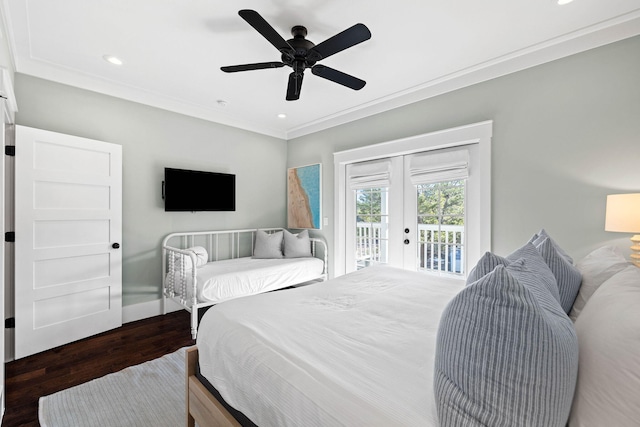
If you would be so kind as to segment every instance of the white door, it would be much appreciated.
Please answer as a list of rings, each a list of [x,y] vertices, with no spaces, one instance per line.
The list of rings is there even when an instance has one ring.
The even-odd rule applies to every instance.
[[[15,357],[20,358],[121,326],[122,322],[121,237],[122,153],[119,145],[20,126],[16,126],[15,189]]]
[[[346,263],[348,272],[375,264],[386,264],[403,269],[403,248],[401,236],[403,207],[403,165],[401,156],[357,163],[347,165],[346,214],[347,221],[346,228]]]
[[[479,236],[472,232],[481,228],[478,196],[481,192],[479,174],[479,144],[470,144],[447,149],[436,150],[404,156],[404,212],[403,229],[404,249],[403,253],[405,269],[459,276],[467,276],[467,257],[478,258],[481,252]]]

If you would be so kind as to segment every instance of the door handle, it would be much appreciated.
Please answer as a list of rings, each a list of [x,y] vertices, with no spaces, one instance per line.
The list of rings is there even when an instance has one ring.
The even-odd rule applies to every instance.
[[[121,248],[120,247],[120,244],[118,243],[113,243],[112,246],[112,248],[117,249]]]

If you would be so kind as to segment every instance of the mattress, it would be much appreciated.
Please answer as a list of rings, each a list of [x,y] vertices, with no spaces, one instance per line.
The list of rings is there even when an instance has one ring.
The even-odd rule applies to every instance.
[[[263,294],[215,306],[203,316],[197,340],[201,372],[218,391],[225,401],[260,426],[437,426],[436,406],[432,388],[434,355],[438,322],[446,303],[465,285],[463,280],[428,275],[382,266],[374,266],[325,282],[282,292]]]
[[[218,303],[240,297],[252,295],[279,289],[319,278],[323,274],[324,262],[317,258],[255,259],[248,257],[211,262],[197,268],[197,297],[199,302],[205,302]],[[187,279],[188,298],[191,298],[192,280],[190,274]]]

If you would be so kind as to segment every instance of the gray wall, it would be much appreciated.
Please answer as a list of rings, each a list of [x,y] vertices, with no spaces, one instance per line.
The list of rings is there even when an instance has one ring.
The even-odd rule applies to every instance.
[[[280,227],[286,225],[286,141],[213,123],[17,73],[15,90],[19,109],[16,119],[17,124],[119,144],[123,147],[123,306],[160,299],[161,292],[161,267],[160,244],[166,234],[178,231],[229,229],[251,227]],[[236,174],[237,186],[237,212],[165,213],[161,193],[161,183],[165,166],[223,172]]]
[[[354,148],[486,120],[494,120],[492,147],[492,249],[504,255],[521,245],[542,226],[577,259],[602,244],[612,243],[629,253],[630,235],[604,232],[605,195],[618,192],[640,192],[640,173],[637,168],[640,157],[640,37],[635,37],[513,74],[300,138],[288,141],[288,167],[319,162],[323,163],[323,216],[328,217],[330,224],[321,231],[332,248],[334,237],[334,197],[333,152]]]
[[[492,229],[493,251],[505,254],[523,243],[534,232],[543,226],[576,258],[605,243],[614,243],[628,252],[628,235],[603,231],[605,195],[613,192],[640,192],[640,174],[636,171],[640,148],[640,36],[337,127],[287,142],[19,74],[15,76],[19,110],[16,123],[123,145],[124,168],[123,213],[123,285],[125,306],[160,298],[160,240],[171,231],[286,225],[286,167],[323,163],[323,214],[330,222],[321,232],[333,248],[333,152],[486,120],[494,120],[492,164]],[[236,173],[238,177],[238,210],[234,213],[164,213],[159,192],[163,166],[185,167]]]

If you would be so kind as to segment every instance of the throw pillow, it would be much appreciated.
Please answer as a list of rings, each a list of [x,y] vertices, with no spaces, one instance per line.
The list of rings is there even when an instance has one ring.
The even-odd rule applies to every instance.
[[[551,238],[547,237],[535,246],[540,253],[555,276],[560,297],[560,302],[566,313],[570,312],[580,288],[582,281],[582,277],[580,271],[569,262],[557,245]]]
[[[595,250],[576,263],[576,267],[580,272],[582,276],[582,283],[579,291],[570,313],[570,318],[575,321],[590,298],[600,285],[617,273],[629,266],[629,264],[617,248],[610,246],[605,246]]]
[[[505,258],[489,252],[485,253],[480,259],[476,265],[470,272],[467,279],[467,285],[471,284],[492,271],[498,265],[508,266],[514,261],[523,258],[528,260],[528,266],[535,271],[541,282],[558,302],[560,302],[560,297],[557,282],[553,273],[540,253],[531,243],[527,243],[522,247],[516,250]]]
[[[564,427],[568,419],[576,381],[578,362],[578,343],[573,325],[556,299],[539,279],[527,259],[513,261],[509,266],[498,265],[493,271],[466,287],[453,298],[442,315],[438,331],[435,358],[434,387],[440,426],[551,426]]]
[[[274,259],[283,258],[282,248],[283,238],[283,231],[279,231],[269,234],[262,230],[256,230],[253,258],[258,259]]]
[[[640,405],[638,399],[640,392],[640,294],[640,268],[630,265],[604,282],[591,296],[575,323],[579,344],[579,372],[574,401],[569,422],[569,427],[590,426],[637,426],[640,419]]]
[[[208,260],[208,254],[207,250],[203,247],[199,246],[195,246],[184,249],[187,251],[192,251],[196,256],[196,266],[198,267],[207,264]],[[191,270],[193,266],[192,262],[191,257],[186,255],[180,254],[174,254],[174,266],[176,270],[181,270],[183,263],[185,271]]]
[[[297,234],[293,234],[286,230],[284,230],[284,257],[288,258],[312,257],[311,246],[308,230],[304,230]]]
[[[551,239],[556,246],[561,255],[571,264],[573,264],[573,258],[556,243],[546,231],[545,229],[542,229],[532,237],[529,242],[534,244],[534,246],[537,246],[543,241],[547,238]]]

